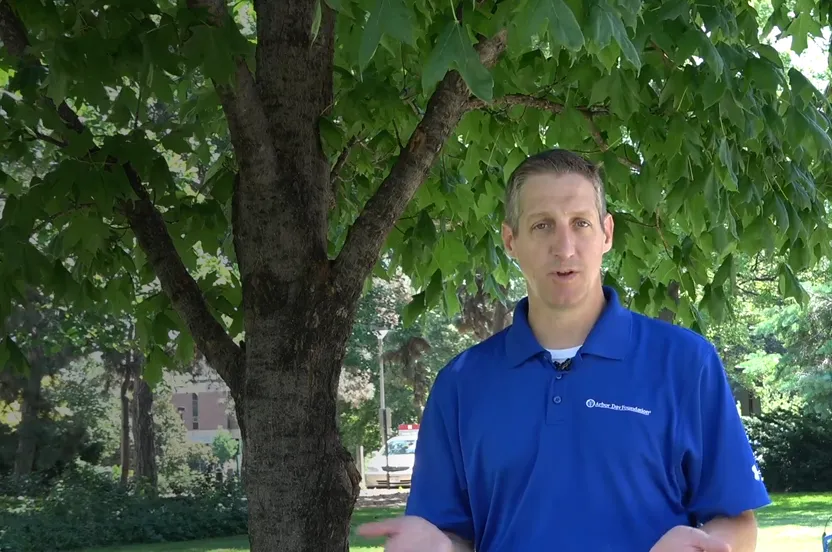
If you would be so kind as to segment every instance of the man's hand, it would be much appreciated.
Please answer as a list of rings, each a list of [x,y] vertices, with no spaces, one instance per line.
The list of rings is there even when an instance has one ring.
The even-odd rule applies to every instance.
[[[677,526],[668,531],[652,548],[650,552],[731,552],[731,546],[719,538],[710,535],[703,531],[692,527],[684,526]]]
[[[385,552],[453,552],[454,546],[450,538],[434,525],[422,518],[414,516],[404,516],[402,517],[364,524],[358,528],[359,534],[365,537],[386,537]]]

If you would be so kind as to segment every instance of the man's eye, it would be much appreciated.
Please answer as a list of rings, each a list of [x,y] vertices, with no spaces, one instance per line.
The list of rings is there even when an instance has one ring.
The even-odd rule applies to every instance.
[[[542,222],[540,223],[538,223],[533,226],[533,229],[545,229],[549,226],[548,223]]]
[[[588,221],[584,220],[578,220],[576,224],[581,227],[589,227],[590,225],[590,223]]]

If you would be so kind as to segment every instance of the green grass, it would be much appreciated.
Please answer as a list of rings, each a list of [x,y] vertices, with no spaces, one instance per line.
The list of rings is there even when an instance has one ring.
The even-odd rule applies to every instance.
[[[757,517],[760,529],[757,552],[818,552],[822,550],[821,539],[825,524],[832,516],[832,493],[818,493],[816,494],[774,495],[772,505],[760,510]],[[832,529],[832,522],[827,530]]]
[[[821,537],[825,523],[832,515],[832,493],[819,494],[773,495],[774,504],[757,512],[760,529],[757,552],[821,552]],[[85,552],[160,552],[164,551],[195,552],[249,552],[247,537],[235,537],[182,543],[166,543],[159,545],[145,545],[118,547],[90,550]],[[399,515],[402,509],[367,509],[357,510],[353,515],[354,528],[366,522]],[[382,552],[383,548],[380,541],[363,539],[353,533],[351,540],[351,552]]]

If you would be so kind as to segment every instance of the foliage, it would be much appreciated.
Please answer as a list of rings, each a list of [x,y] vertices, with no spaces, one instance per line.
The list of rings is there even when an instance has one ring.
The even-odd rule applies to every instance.
[[[396,137],[409,135],[422,114],[427,97],[447,69],[458,69],[477,97],[495,103],[465,116],[434,171],[390,236],[379,274],[391,274],[401,266],[421,291],[415,297],[415,310],[442,303],[453,316],[459,307],[454,291],[477,268],[485,268],[490,291],[507,282],[514,269],[498,248],[504,178],[525,154],[556,145],[583,151],[606,166],[611,207],[619,214],[617,245],[623,261],[611,278],[637,295],[635,303],[640,310],[655,311],[667,302],[663,291],[673,278],[684,283],[680,320],[693,325],[703,311],[719,319],[738,252],[765,249],[777,254],[782,293],[799,298],[803,293],[793,275],[827,253],[828,238],[822,201],[831,149],[824,97],[797,70],[785,70],[778,54],[762,41],[752,7],[696,6],[677,0],[653,9],[650,3],[487,2],[462,10],[461,24],[444,5],[393,3],[385,17],[372,2],[338,1],[335,86],[339,93],[333,112],[321,120],[323,144],[333,161],[352,140],[367,146],[353,151],[341,177],[353,184],[341,195],[332,219],[332,252],[343,242],[347,224],[395,161]],[[123,173],[108,170],[107,155],[131,161],[168,219],[169,230],[187,269],[200,277],[207,302],[235,336],[241,332],[240,290],[228,237],[231,175],[226,126],[211,82],[229,82],[232,54],[250,55],[251,5],[238,2],[233,11],[239,26],[216,29],[166,0],[136,4],[130,14],[112,9],[20,2],[13,5],[39,46],[32,51],[49,70],[3,49],[3,76],[10,94],[3,99],[7,202],[2,228],[7,283],[27,277],[59,292],[62,299],[88,305],[98,300],[121,313],[155,276],[130,232],[120,202],[133,194]],[[164,348],[169,330],[178,333],[179,352],[186,358],[193,345],[167,298],[159,294],[139,303],[140,340],[150,353],[152,370],[172,361]],[[793,24],[783,3],[777,2],[764,31],[779,27],[798,53],[829,16],[797,2]],[[508,51],[495,69],[487,72],[475,58],[469,34],[491,35],[504,26],[510,30]],[[45,94],[58,105],[67,98],[83,113],[89,128],[81,133],[67,132],[61,118],[41,101]],[[22,167],[35,158],[44,170],[25,182]],[[2,293],[5,302],[21,294],[8,284]],[[19,241],[34,232],[36,244]],[[220,253],[219,263],[202,258]],[[358,23],[369,13],[367,29]],[[82,191],[72,183],[89,182]]]
[[[91,441],[101,444],[101,458],[103,462],[117,458],[120,436],[118,420],[120,414],[118,402],[112,392],[105,384],[107,378],[102,364],[93,357],[85,357],[63,368],[44,384],[44,397],[52,406],[53,416],[69,420],[77,427],[84,428]]]
[[[154,431],[156,442],[157,461],[159,477],[158,485],[160,494],[182,494],[199,485],[205,478],[205,474],[213,469],[217,461],[210,447],[204,444],[188,442],[186,428],[172,401],[172,394],[169,377],[154,389],[153,415]]]
[[[246,532],[247,513],[239,482],[233,479],[219,486],[206,481],[189,495],[166,497],[143,493],[131,486],[125,489],[111,473],[78,464],[41,495],[14,494],[6,497],[9,507],[0,509],[0,551],[85,549],[99,545],[181,541],[212,537],[237,535]]]
[[[393,425],[417,422],[421,419],[421,407],[414,398],[419,395],[418,387],[429,388],[438,372],[453,356],[475,342],[470,336],[460,333],[441,309],[431,308],[413,324],[406,326],[404,319],[408,310],[407,279],[400,277],[389,280],[373,279],[372,285],[360,302],[352,335],[348,344],[344,370],[342,374],[339,398],[339,417],[341,436],[349,451],[354,452],[358,445],[363,445],[367,451],[378,450],[382,443],[379,427],[380,392],[379,387],[379,353],[384,353],[386,399],[387,407],[391,409]],[[416,338],[430,345],[409,368],[397,354]],[[382,325],[391,331],[385,337],[381,352],[374,329]]]
[[[239,442],[227,431],[220,431],[215,437],[212,442],[211,447],[213,453],[221,466],[225,466],[229,461],[237,457],[239,449]]]
[[[832,420],[810,411],[805,411],[793,407],[775,410],[758,417],[744,419],[749,438],[755,451],[767,488],[774,492],[793,492],[826,491],[832,490],[832,474],[828,468],[832,461]]]
[[[50,477],[55,477],[68,465],[78,458],[90,462],[105,462],[113,456],[118,447],[119,439],[118,427],[113,417],[117,420],[118,415],[117,406],[111,396],[107,395],[102,386],[103,376],[101,365],[88,358],[83,358],[56,369],[53,373],[44,377],[34,434],[36,445],[35,470],[44,472]],[[0,437],[0,474],[10,469],[16,452],[18,433],[10,431],[19,429],[19,425],[0,422],[0,428],[8,428],[8,438]],[[18,402],[9,404],[18,412]]]

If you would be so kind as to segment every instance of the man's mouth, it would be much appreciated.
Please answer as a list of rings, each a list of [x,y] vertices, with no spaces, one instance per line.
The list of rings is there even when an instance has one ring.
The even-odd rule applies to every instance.
[[[576,271],[572,270],[564,270],[562,271],[555,271],[554,274],[559,277],[564,278],[569,277],[577,273]]]

